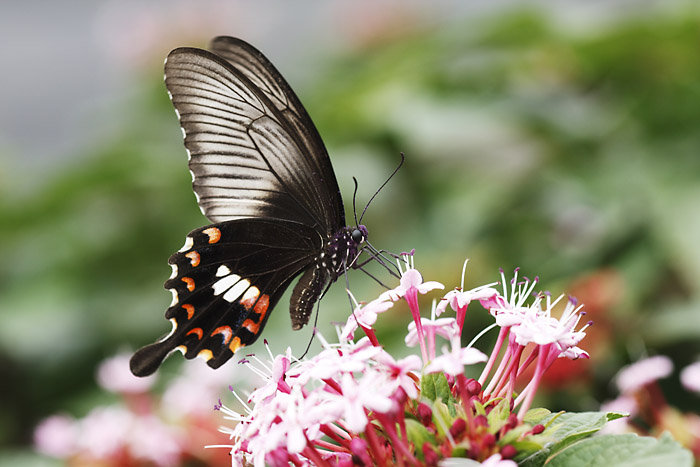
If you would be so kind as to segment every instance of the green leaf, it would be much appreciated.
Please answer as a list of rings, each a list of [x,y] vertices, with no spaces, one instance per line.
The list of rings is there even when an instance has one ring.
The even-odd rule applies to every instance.
[[[535,426],[533,425],[541,424],[545,417],[551,414],[551,411],[545,408],[534,408],[529,410],[528,411],[523,418],[523,422]]]
[[[502,399],[490,412],[487,417],[489,428],[490,433],[494,434],[500,430],[507,421],[510,414],[510,400],[506,399]]]
[[[567,466],[614,465],[618,467],[647,466],[662,465],[678,467],[693,466],[693,457],[690,451],[682,448],[668,433],[664,433],[659,439],[648,437],[640,437],[635,434],[609,435],[597,436],[577,442],[557,453],[548,460],[547,465],[551,467]]]
[[[435,387],[434,374],[424,374],[421,379],[421,396],[430,400],[431,401],[436,401],[436,391]]]
[[[451,391],[445,375],[444,373],[436,373],[434,375],[436,395],[438,397],[444,402],[447,403],[453,399]]]
[[[433,421],[436,427],[439,436],[444,436],[451,426],[453,422],[454,417],[450,413],[448,406],[441,402],[437,401],[434,402],[432,407],[433,411]]]
[[[528,451],[523,445],[516,460],[521,466],[539,466],[551,455],[561,450],[572,443],[589,436],[600,430],[609,420],[609,414],[602,412],[593,412],[571,413],[560,412],[550,414],[541,419],[538,423],[545,425],[545,430],[540,434],[529,437],[528,441],[540,444],[546,448],[534,452]],[[611,414],[613,417],[620,414]]]
[[[427,430],[427,428],[421,423],[408,417],[405,421],[406,427],[406,431],[409,442],[418,448],[421,448],[425,442],[435,445],[435,436]]]
[[[446,403],[454,399],[452,396],[448,382],[444,373],[433,373],[429,374],[423,375],[421,379],[421,395],[426,398],[432,401],[436,401],[441,400]]]

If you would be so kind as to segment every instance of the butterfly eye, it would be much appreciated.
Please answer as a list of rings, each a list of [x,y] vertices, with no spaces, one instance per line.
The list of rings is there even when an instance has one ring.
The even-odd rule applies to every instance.
[[[361,244],[364,240],[364,236],[361,230],[357,229],[354,229],[351,235],[352,239],[356,244]]]

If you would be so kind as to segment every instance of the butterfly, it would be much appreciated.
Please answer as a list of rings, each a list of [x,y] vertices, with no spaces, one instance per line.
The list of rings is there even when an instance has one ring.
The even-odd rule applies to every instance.
[[[152,374],[172,351],[180,350],[188,360],[199,356],[215,369],[230,359],[237,350],[254,342],[260,335],[273,309],[294,278],[301,275],[289,301],[292,329],[299,329],[308,323],[314,305],[334,281],[356,262],[369,233],[364,225],[346,226],[343,201],[328,154],[317,130],[298,98],[278,71],[262,53],[243,40],[223,36],[213,39],[209,51],[195,48],[178,48],[169,53],[165,63],[165,83],[181,125],[196,197],[201,211],[213,223],[189,232],[183,247],[169,258],[172,274],[165,284],[174,297],[164,316],[172,322],[172,330],[166,337],[137,351],[130,361],[131,370],[137,377]]]

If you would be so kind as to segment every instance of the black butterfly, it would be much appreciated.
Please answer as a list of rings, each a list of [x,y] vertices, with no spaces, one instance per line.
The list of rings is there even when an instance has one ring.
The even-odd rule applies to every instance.
[[[152,374],[172,350],[181,350],[186,358],[203,357],[212,368],[217,368],[231,358],[236,350],[255,341],[259,337],[272,309],[295,276],[302,275],[291,296],[290,311],[293,330],[308,324],[312,308],[330,284],[354,264],[367,237],[364,225],[345,227],[344,207],[327,151],[313,123],[293,91],[272,64],[256,49],[242,40],[229,37],[216,37],[211,44],[211,51],[192,48],[177,48],[168,55],[165,65],[165,82],[181,124],[196,196],[201,210],[213,224],[191,231],[183,248],[168,259],[174,271],[164,286],[172,292],[173,300],[165,315],[172,323],[172,330],[168,336],[137,351],[131,359],[131,370],[137,376]]]

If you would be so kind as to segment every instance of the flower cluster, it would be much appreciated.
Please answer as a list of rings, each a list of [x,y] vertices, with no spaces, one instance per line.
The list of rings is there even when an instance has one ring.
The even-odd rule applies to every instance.
[[[234,442],[229,447],[235,465],[290,465],[436,465],[448,458],[465,457],[492,465],[516,465],[511,459],[521,453],[521,448],[544,430],[543,425],[529,424],[527,414],[543,374],[557,357],[577,358],[589,356],[577,346],[589,324],[579,327],[582,310],[573,298],[561,307],[562,297],[553,300],[547,293],[533,293],[538,280],[518,279],[517,269],[512,280],[507,280],[502,271],[500,292],[494,283],[464,291],[463,285],[446,293],[426,318],[420,308],[419,296],[445,287],[437,282],[426,282],[414,267],[412,255],[405,255],[399,265],[402,273],[399,286],[364,304],[358,304],[344,326],[338,328],[338,343],[330,343],[319,335],[324,350],[308,359],[296,360],[289,349],[266,362],[252,355],[241,361],[265,381],[244,400],[233,389],[242,409],[219,406],[225,418],[237,424],[224,430]],[[413,315],[404,341],[408,347],[419,347],[420,352],[398,360],[383,348],[373,328],[379,315],[403,301]],[[464,325],[470,303],[477,301],[493,316],[495,322],[463,347]],[[473,346],[487,330],[500,328],[495,345],[488,356]],[[522,381],[526,368],[535,367],[531,381]],[[437,353],[438,339],[446,341],[441,353]],[[455,317],[443,317],[449,306],[455,313]],[[473,365],[485,363],[479,376]],[[564,309],[557,319],[553,312],[557,307]],[[360,329],[365,335],[353,340]]]
[[[103,361],[97,372],[97,381],[102,388],[120,396],[121,401],[110,405],[95,407],[81,419],[63,414],[52,415],[41,422],[34,431],[34,439],[37,450],[46,455],[64,460],[67,465],[147,465],[164,466],[179,465],[187,460],[212,465],[227,461],[227,456],[217,450],[207,450],[202,447],[214,436],[222,436],[216,432],[218,423],[212,415],[212,402],[225,386],[224,379],[230,376],[214,372],[195,363],[187,364],[181,376],[170,382],[164,394],[160,398],[153,393],[154,377],[139,378],[134,376],[129,369],[129,354],[121,354]]]
[[[630,416],[610,422],[603,430],[608,433],[636,433],[640,435],[658,436],[665,432],[671,432],[674,438],[691,451],[695,457],[696,463],[700,463],[700,416],[695,413],[683,413],[668,403],[657,381],[670,376],[674,368],[673,362],[666,356],[658,355],[640,360],[620,370],[615,379],[615,383],[620,392],[620,397],[603,404],[602,410],[625,413]],[[680,373],[680,381],[687,390],[700,394],[700,360],[682,369]]]

